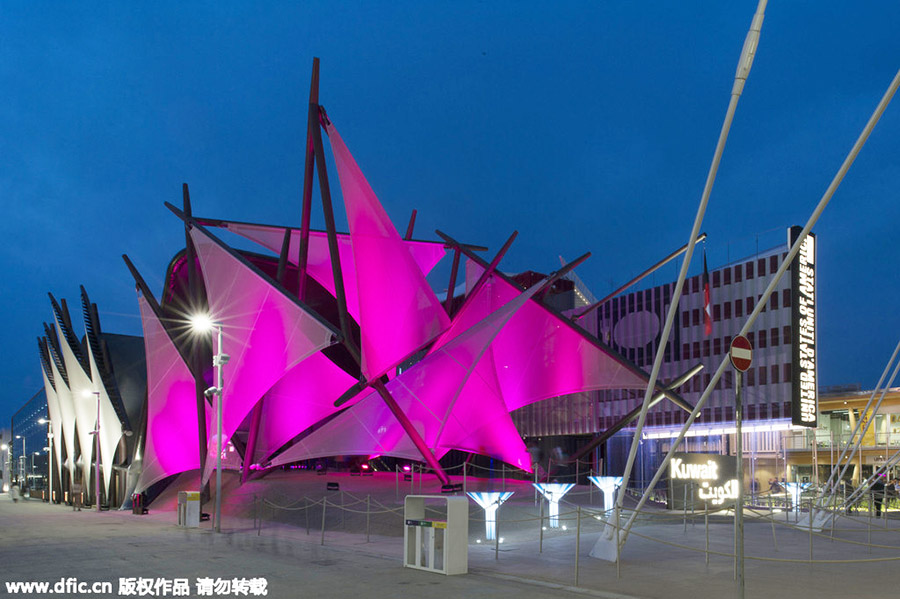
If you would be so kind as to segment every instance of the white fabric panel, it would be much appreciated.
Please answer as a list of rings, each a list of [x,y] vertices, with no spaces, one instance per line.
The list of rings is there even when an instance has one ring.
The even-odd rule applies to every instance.
[[[74,481],[76,448],[75,447],[75,411],[70,390],[57,368],[55,363],[51,359],[51,368],[56,386],[56,392],[62,423],[59,433],[54,429],[55,434],[60,435],[62,440],[57,443],[65,443],[67,458],[65,464],[70,476],[70,481]]]
[[[67,372],[75,415],[75,423],[79,441],[80,451],[80,461],[83,478],[82,482],[85,488],[90,486],[90,471],[93,460],[93,437],[90,433],[94,428],[97,417],[97,406],[92,383],[65,340],[61,327],[57,321],[57,334],[60,341],[60,349]]]
[[[95,357],[90,349],[90,344],[88,344],[88,350],[91,373],[91,379],[95,381],[100,393],[100,455],[103,468],[104,485],[108,497],[116,450],[123,434],[121,421],[117,415],[100,376]]]
[[[59,403],[59,399],[55,390],[42,366],[42,373],[47,400],[49,416],[53,434],[52,445],[54,454],[55,466],[60,481],[61,479],[61,465],[62,447],[61,443],[62,435],[62,418]]]

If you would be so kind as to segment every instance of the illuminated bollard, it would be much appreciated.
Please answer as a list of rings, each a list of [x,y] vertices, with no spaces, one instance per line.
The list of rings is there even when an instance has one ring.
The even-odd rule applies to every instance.
[[[533,483],[533,485],[549,502],[549,524],[550,528],[559,528],[559,523],[558,519],[559,507],[558,503],[566,493],[575,486],[571,483]]]
[[[589,479],[603,494],[604,500],[604,510],[608,516],[614,507],[615,499],[615,493],[617,489],[623,482],[623,477],[619,476],[590,476]]]
[[[485,540],[493,540],[496,538],[496,515],[499,507],[513,495],[513,492],[468,492],[468,496],[485,510]]]
[[[793,511],[800,512],[800,496],[802,492],[810,487],[811,483],[786,482],[785,485],[791,496]]]

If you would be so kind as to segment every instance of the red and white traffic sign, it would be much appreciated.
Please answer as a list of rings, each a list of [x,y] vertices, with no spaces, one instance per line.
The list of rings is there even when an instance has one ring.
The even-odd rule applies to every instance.
[[[749,340],[745,337],[740,335],[735,337],[732,341],[729,354],[731,362],[735,369],[744,372],[751,366],[752,360],[752,347]]]

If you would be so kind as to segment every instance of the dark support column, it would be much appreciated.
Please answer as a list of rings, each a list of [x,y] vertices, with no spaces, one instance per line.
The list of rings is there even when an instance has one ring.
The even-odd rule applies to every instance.
[[[460,252],[458,248],[454,248],[454,255],[451,268],[449,284],[448,285],[447,296],[445,300],[445,309],[448,315],[452,317],[451,311],[452,307],[453,295],[456,284],[457,275],[461,256]]]
[[[388,391],[381,380],[375,380],[370,385],[377,391],[422,455],[426,462],[433,470],[436,476],[440,479],[441,483],[445,485],[450,483],[449,477],[443,470],[435,457],[404,412],[402,411]]]
[[[292,228],[287,228],[284,235],[280,253],[276,276],[276,281],[283,286],[287,263],[291,236],[292,232]]]
[[[406,233],[404,237],[405,240],[411,240],[413,233],[417,214],[417,210],[413,209],[411,215],[408,225]]]
[[[301,232],[298,256],[298,297],[302,302],[305,298],[305,285],[307,273],[307,268],[311,210],[312,191],[314,171],[315,154],[312,130],[319,128],[318,115],[319,58],[314,57],[309,100],[308,123],[302,204],[301,225]]]
[[[361,354],[350,334],[344,282],[341,268],[335,223],[323,147],[320,127],[318,121],[312,129],[312,135],[324,215],[335,288],[340,328],[345,346],[357,363],[361,363]]]

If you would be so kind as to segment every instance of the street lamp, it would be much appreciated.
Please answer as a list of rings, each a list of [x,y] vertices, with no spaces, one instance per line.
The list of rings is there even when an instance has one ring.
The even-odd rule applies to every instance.
[[[22,455],[20,456],[19,471],[19,481],[22,488],[23,493],[26,486],[27,486],[27,482],[25,479],[25,459],[26,452],[25,445],[26,441],[24,435],[16,435],[15,438],[18,439],[22,438]]]
[[[98,513],[100,510],[100,435],[100,391],[83,390],[82,396],[88,398],[92,395],[96,396],[97,404],[97,413],[95,429],[88,434],[94,435],[95,441],[95,509]]]
[[[216,369],[216,385],[207,389],[204,394],[208,397],[219,396],[216,405],[216,468],[215,531],[221,533],[221,492],[222,482],[221,469],[223,414],[223,366],[228,363],[230,356],[222,352],[222,324],[216,322],[207,314],[196,314],[190,318],[191,328],[198,333],[207,333],[215,329],[216,333],[216,353],[213,357],[213,364]]]
[[[53,441],[52,422],[48,419],[42,418],[38,420],[38,424],[47,424],[48,428],[47,438],[48,440],[48,502],[52,504],[53,502],[53,487],[52,482],[53,460],[53,453],[52,449],[53,445]]]
[[[4,478],[3,487],[2,491],[5,493],[9,490],[9,484],[6,479],[10,474],[11,469],[10,458],[10,448],[8,444],[2,444],[0,447],[0,451],[5,452],[3,463],[6,468],[6,473],[3,478]]]

